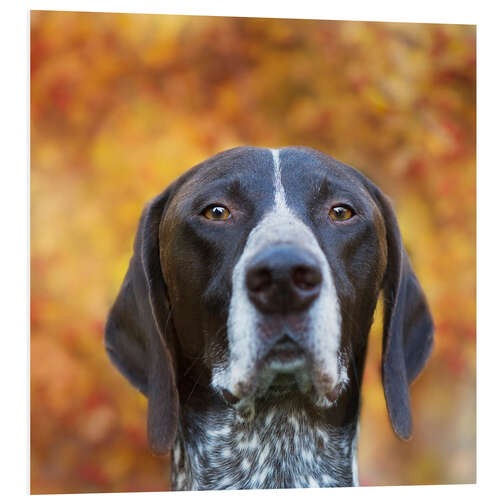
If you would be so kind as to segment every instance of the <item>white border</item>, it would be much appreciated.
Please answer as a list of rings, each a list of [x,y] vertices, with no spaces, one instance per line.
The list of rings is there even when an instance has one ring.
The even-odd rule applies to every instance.
[[[498,455],[500,451],[497,404],[499,391],[497,366],[500,349],[498,318],[498,294],[496,290],[500,281],[498,260],[500,253],[499,237],[498,204],[500,182],[498,154],[495,147],[498,141],[499,93],[500,82],[498,64],[499,31],[493,2],[423,1],[416,2],[384,1],[319,2],[311,0],[301,3],[252,1],[239,4],[226,1],[140,2],[68,1],[48,1],[16,2],[15,7],[4,7],[0,18],[2,38],[2,135],[1,195],[2,237],[1,243],[2,285],[1,289],[2,333],[2,419],[0,428],[2,433],[2,493],[7,498],[26,496],[29,485],[28,425],[29,405],[29,368],[27,359],[29,278],[26,265],[29,260],[27,223],[28,217],[28,152],[26,132],[29,128],[28,91],[28,9],[69,10],[270,17],[478,24],[478,271],[478,486],[451,486],[363,488],[336,491],[335,495],[343,498],[364,495],[373,498],[419,498],[423,495],[451,495],[455,497],[490,496],[490,491],[498,491]],[[244,492],[198,493],[205,498],[221,498],[225,495],[248,495],[252,498],[269,498],[276,495],[298,498],[304,491],[248,491]],[[310,490],[305,493],[330,499],[333,493],[327,490]],[[165,498],[165,493],[126,494],[132,498],[149,497]],[[167,493],[168,498],[189,497],[197,494]],[[67,495],[56,495],[56,499],[64,499]],[[469,210],[464,206],[464,218]],[[107,498],[100,494],[91,496]]]

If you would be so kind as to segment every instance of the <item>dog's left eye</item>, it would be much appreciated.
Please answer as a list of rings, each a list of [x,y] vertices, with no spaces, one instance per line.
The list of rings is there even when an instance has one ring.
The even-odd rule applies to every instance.
[[[347,220],[351,218],[355,215],[353,210],[349,206],[345,205],[334,205],[330,210],[329,216],[332,220],[337,221],[343,221]]]
[[[225,207],[221,205],[211,205],[204,209],[202,215],[206,218],[212,220],[226,220],[230,218],[231,214],[229,210]]]

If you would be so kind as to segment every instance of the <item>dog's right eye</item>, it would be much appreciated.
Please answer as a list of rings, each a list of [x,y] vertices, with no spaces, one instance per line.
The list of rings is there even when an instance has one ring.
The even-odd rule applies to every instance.
[[[220,205],[211,205],[203,210],[202,215],[206,218],[212,220],[226,220],[230,218],[231,214],[229,210],[224,206]]]
[[[343,221],[351,219],[355,214],[353,210],[349,206],[340,204],[332,207],[329,214],[330,218],[334,221]]]

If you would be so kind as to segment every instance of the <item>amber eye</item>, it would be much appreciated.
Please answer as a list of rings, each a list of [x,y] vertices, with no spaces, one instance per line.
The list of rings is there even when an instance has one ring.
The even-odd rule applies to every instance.
[[[344,221],[349,219],[353,217],[354,213],[352,209],[345,205],[336,205],[331,208],[329,215],[332,220],[337,221]]]
[[[231,215],[228,209],[221,205],[210,205],[209,207],[205,208],[202,214],[205,218],[212,220],[225,220],[230,219]]]

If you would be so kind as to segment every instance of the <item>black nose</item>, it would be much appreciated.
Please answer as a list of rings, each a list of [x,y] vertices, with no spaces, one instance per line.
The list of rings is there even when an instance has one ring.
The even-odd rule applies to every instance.
[[[268,313],[280,312],[284,313],[301,311],[308,307],[319,295],[322,279],[322,275],[316,259],[312,254],[305,250],[289,244],[280,244],[268,248],[260,252],[249,266],[246,277],[246,283],[249,297],[259,310]]]

